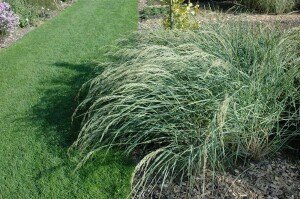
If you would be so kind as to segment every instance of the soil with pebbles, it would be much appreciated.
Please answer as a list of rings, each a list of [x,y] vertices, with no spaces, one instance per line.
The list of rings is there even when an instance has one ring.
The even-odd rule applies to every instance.
[[[206,171],[205,176],[201,175],[196,178],[196,185],[198,185],[188,192],[188,182],[181,182],[180,184],[172,183],[154,186],[148,186],[147,189],[142,190],[138,190],[132,198],[137,199],[187,199],[185,198],[194,199],[300,199],[300,163],[293,163],[287,160],[281,158],[277,158],[273,160],[266,160],[255,164],[251,164],[247,167],[240,167],[229,173],[220,174],[215,172],[214,183],[213,182],[212,172]]]

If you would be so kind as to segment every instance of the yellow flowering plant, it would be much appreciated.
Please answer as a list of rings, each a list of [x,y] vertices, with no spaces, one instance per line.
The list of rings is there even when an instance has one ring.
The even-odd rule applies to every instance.
[[[161,2],[165,5],[169,5],[170,9],[169,10],[169,15],[166,16],[163,21],[163,26],[167,29],[172,29],[174,28],[182,30],[187,29],[195,29],[199,28],[199,24],[195,19],[196,11],[197,13],[199,9],[199,5],[194,6],[190,1],[186,4],[184,4],[184,0],[161,0]]]

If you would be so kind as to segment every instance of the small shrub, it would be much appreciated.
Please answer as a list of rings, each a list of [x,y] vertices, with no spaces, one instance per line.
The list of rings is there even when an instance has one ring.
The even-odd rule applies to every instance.
[[[172,0],[172,5],[170,5],[170,0],[162,0],[163,4],[171,6],[168,13],[165,17],[163,21],[163,25],[166,29],[170,29],[175,28],[180,30],[189,29],[195,29],[199,28],[199,23],[195,20],[194,16],[198,10],[199,6],[194,7],[192,3],[184,4],[184,0]]]
[[[191,188],[195,187],[194,180],[198,175],[208,170],[213,171],[220,170],[235,164],[240,160],[244,161],[252,159],[259,160],[281,149],[295,132],[290,132],[288,121],[292,121],[299,110],[294,104],[300,100],[298,79],[300,75],[299,28],[288,32],[271,31],[255,24],[233,22],[234,24],[219,23],[203,25],[197,32],[163,31],[138,33],[127,40],[122,40],[116,48],[116,52],[110,53],[113,62],[108,64],[102,73],[84,85],[88,92],[84,101],[79,105],[78,110],[85,110],[82,128],[74,147],[79,149],[84,155],[82,163],[99,150],[114,148],[122,149],[128,153],[138,150],[146,151],[146,155],[135,168],[133,190],[145,189],[150,184],[187,180]],[[205,183],[197,187],[205,187]]]
[[[246,5],[245,6],[260,12],[267,13],[283,14],[284,13],[291,12],[296,6],[297,0],[242,0],[242,4]]]
[[[10,8],[11,8],[9,4],[5,2],[0,2],[0,34],[8,34],[14,31],[17,26],[18,26],[19,22],[19,16],[12,12]]]

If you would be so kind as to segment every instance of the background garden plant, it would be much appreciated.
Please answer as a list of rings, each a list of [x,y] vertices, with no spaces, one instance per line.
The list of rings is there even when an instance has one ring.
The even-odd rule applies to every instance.
[[[168,14],[164,16],[163,24],[164,28],[169,29],[174,29],[174,28],[182,30],[187,29],[195,29],[199,28],[199,23],[194,17],[199,7],[198,5],[194,6],[189,0],[188,3],[184,4],[185,0],[161,0],[162,3],[169,6],[169,10]]]
[[[0,34],[8,34],[14,31],[18,25],[19,23],[19,16],[17,15],[12,11],[11,12],[11,8],[9,4],[5,2],[0,2]]]
[[[57,9],[57,5],[61,2],[57,2],[52,0],[4,0],[11,5],[11,9],[16,13],[19,15],[20,19],[19,18],[19,23],[20,27],[33,26],[37,25],[39,21],[49,17],[51,11]]]
[[[143,150],[144,156],[136,167],[133,177],[133,191],[144,189],[150,184],[163,184],[172,181],[188,181],[191,189],[195,187],[195,178],[209,170],[213,172],[247,160],[260,160],[285,147],[288,140],[298,132],[290,129],[291,122],[299,117],[299,107],[293,105],[299,102],[299,86],[295,81],[299,76],[299,29],[282,33],[264,28],[256,24],[236,23],[218,23],[210,25],[206,24],[196,32],[159,31],[137,34],[120,42],[115,52],[109,54],[114,61],[108,64],[104,72],[85,84],[83,88],[87,89],[88,94],[76,111],[85,111],[81,132],[73,147],[78,148],[83,155],[82,164],[95,153],[104,149],[121,148],[130,153]]]
[[[146,7],[141,11],[140,16],[143,19],[148,19],[152,18],[163,17],[167,15],[168,13],[168,9],[165,7]]]
[[[31,26],[36,24],[38,17],[38,9],[34,5],[28,4],[25,1],[21,0],[7,0],[5,1],[11,4],[12,10],[19,15],[20,19],[19,22],[19,26],[22,27]]]
[[[296,1],[298,0],[242,0],[241,3],[247,7],[264,13],[271,13],[280,14],[287,13],[293,11],[293,10],[299,2]]]

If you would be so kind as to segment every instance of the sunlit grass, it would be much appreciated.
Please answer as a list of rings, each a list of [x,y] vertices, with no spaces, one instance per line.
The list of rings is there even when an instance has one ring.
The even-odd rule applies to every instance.
[[[112,43],[123,34],[137,29],[137,0],[118,0],[114,1],[102,0],[79,0],[61,14],[31,32],[22,39],[8,48],[0,51],[0,185],[0,198],[6,199],[15,198],[96,198],[104,199],[117,198],[125,198],[130,191],[130,176],[133,168],[129,160],[116,153],[110,153],[104,162],[102,153],[89,162],[80,171],[74,172],[77,162],[67,156],[67,150],[78,134],[75,124],[71,126],[71,116],[77,104],[76,95],[83,82],[87,81],[88,77],[93,71],[95,65],[92,60],[96,59],[102,59],[103,47]]]

